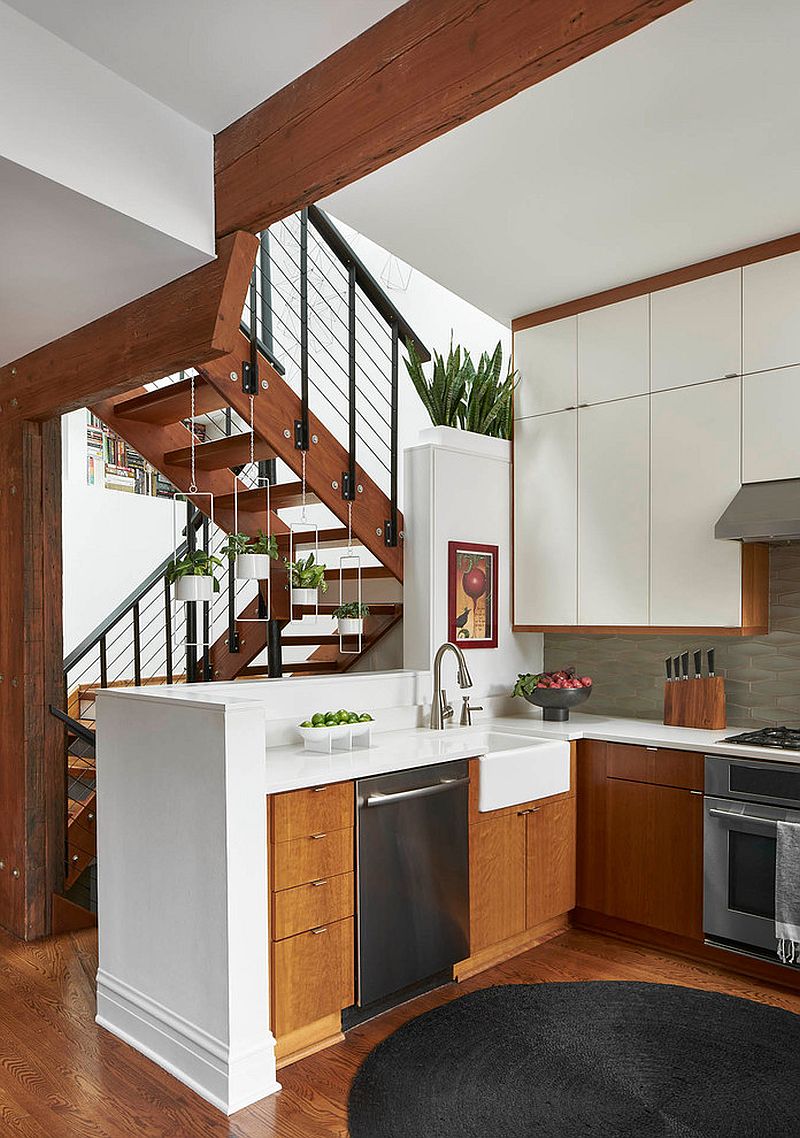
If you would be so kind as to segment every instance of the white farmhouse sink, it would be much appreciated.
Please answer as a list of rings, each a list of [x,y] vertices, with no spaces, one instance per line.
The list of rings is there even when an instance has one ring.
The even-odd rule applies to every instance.
[[[480,758],[479,812],[494,810],[568,791],[570,783],[570,746],[568,742],[493,731],[478,732],[473,738]]]

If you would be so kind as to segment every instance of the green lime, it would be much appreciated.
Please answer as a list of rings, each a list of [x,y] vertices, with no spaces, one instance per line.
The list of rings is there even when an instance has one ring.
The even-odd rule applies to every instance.
[[[313,726],[318,726],[324,723],[325,717],[322,713],[315,713],[312,717],[311,722]]]
[[[347,723],[351,724],[359,722],[359,716],[355,713],[350,713],[347,718]]]
[[[358,718],[360,722],[373,722],[373,717],[368,713],[362,713]]]
[[[303,728],[309,728],[313,726],[313,725],[310,721],[306,721],[299,725]]]

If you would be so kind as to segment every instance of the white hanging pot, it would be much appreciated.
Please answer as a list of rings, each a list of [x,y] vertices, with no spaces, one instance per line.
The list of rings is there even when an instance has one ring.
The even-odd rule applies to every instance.
[[[300,588],[292,587],[292,604],[300,606],[303,605],[309,605],[313,606],[317,604],[318,594],[318,590],[313,588]]]
[[[340,618],[338,620],[338,631],[341,636],[356,635],[363,635],[363,618]]]
[[[178,579],[175,584],[175,594],[176,600],[186,602],[212,602],[214,593],[212,576],[185,576]]]
[[[242,580],[268,580],[270,575],[270,557],[266,554],[257,554],[247,553],[237,555],[235,559],[235,578]]]

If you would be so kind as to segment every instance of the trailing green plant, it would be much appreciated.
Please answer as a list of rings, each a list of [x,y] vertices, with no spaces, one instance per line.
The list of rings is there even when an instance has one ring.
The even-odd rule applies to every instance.
[[[492,437],[507,439],[511,437],[513,418],[513,394],[518,381],[517,373],[510,369],[502,376],[502,347],[499,341],[491,356],[486,352],[482,353],[476,369],[468,351],[453,345],[452,339],[447,359],[434,350],[432,377],[428,380],[413,342],[409,341],[406,366],[413,384],[434,425],[460,428]]]
[[[168,567],[165,574],[167,581],[171,584],[185,577],[191,576],[212,578],[215,592],[219,592],[220,588],[219,582],[214,575],[214,569],[223,565],[222,561],[217,557],[209,554],[203,550],[188,551],[182,558],[172,562]]]
[[[337,619],[363,619],[369,615],[369,607],[365,604],[354,601],[344,603],[338,606],[333,613],[333,617]]]
[[[220,554],[232,561],[239,555],[265,555],[277,560],[279,554],[275,535],[266,536],[260,528],[255,538],[243,533],[230,534],[220,550]]]
[[[539,682],[541,678],[541,674],[519,674],[511,694],[514,697],[520,696],[524,697],[531,694],[539,686]]]
[[[302,589],[319,589],[323,594],[328,590],[328,584],[325,578],[326,565],[316,563],[313,551],[307,558],[292,562],[286,559],[285,564],[290,576],[290,583],[293,588]]]

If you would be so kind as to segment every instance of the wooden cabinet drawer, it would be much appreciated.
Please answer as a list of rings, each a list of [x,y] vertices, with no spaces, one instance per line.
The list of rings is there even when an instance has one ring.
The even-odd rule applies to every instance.
[[[609,744],[607,751],[607,777],[664,786],[703,790],[704,763],[703,754],[664,748],[651,748],[639,745],[623,744],[617,745]]]
[[[305,931],[352,916],[354,912],[354,875],[352,872],[333,877],[322,878],[310,883],[274,893],[272,900],[272,940],[281,940]]]
[[[275,844],[318,833],[342,829],[354,825],[354,787],[351,781],[273,795],[270,799],[270,840]]]
[[[303,1026],[339,1012],[354,1002],[354,920],[350,918],[277,942],[273,946],[273,1030],[278,1037],[283,1036]]]
[[[321,832],[271,845],[269,852],[272,860],[272,890],[284,890],[313,881],[352,872],[354,867],[354,834],[352,828]]]

